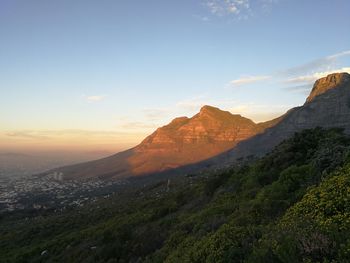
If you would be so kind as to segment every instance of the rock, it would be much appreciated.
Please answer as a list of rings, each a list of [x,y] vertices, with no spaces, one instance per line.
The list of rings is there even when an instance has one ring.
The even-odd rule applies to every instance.
[[[155,172],[159,172],[204,160],[230,149],[235,146],[238,142],[257,134],[263,130],[262,126],[255,123],[251,120],[243,117],[239,115],[235,115],[227,111],[223,111],[215,107],[206,105],[201,108],[199,113],[190,118],[184,117],[176,118],[168,124],[158,129],[152,134],[145,139],[134,150],[134,154],[127,159],[134,174],[147,174]]]
[[[206,164],[217,165],[227,163],[231,163],[240,158],[251,155],[260,156],[271,150],[278,144],[284,140],[291,137],[295,132],[299,132],[305,129],[309,129],[318,127],[329,128],[336,127],[343,128],[346,133],[350,134],[350,75],[347,73],[330,74],[326,77],[316,81],[312,90],[307,100],[303,106],[297,107],[290,110],[280,118],[279,122],[267,129],[262,133],[240,143],[228,152],[208,161]]]
[[[137,146],[128,150],[103,159],[57,169],[56,173],[63,173],[66,178],[85,178],[98,177],[102,179],[107,178],[118,178],[144,175],[166,171],[181,166],[198,162],[212,157],[230,149],[239,142],[253,136],[274,124],[274,122],[269,122],[256,124],[251,120],[238,115],[233,114],[227,111],[223,111],[218,108],[206,105],[201,108],[199,113],[190,118],[186,117],[182,117],[176,118],[166,125],[157,129],[154,133],[147,137]]]
[[[349,73],[334,73],[322,78],[317,80],[314,85],[312,90],[306,101],[306,102],[310,102],[316,97],[328,91],[328,90],[336,88],[341,86],[345,83],[349,81],[350,77]]]

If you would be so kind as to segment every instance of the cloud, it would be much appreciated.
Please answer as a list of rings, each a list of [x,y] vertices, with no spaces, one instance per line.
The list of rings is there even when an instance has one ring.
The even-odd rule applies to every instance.
[[[68,129],[64,130],[19,130],[6,132],[3,134],[7,137],[19,138],[23,139],[44,140],[48,140],[53,138],[70,136],[69,137],[97,137],[106,136],[104,137],[111,136],[115,136],[117,135],[122,136],[126,134],[115,131],[106,131],[90,130]]]
[[[308,73],[311,72],[329,71],[336,67],[337,61],[340,58],[350,55],[350,50],[346,50],[338,53],[321,58],[313,60],[307,63],[305,63],[295,67],[292,67],[281,72],[280,73],[281,75],[286,76],[295,76]]]
[[[118,130],[134,132],[138,132],[142,131],[143,132],[148,133],[154,130],[158,127],[164,125],[168,121],[170,116],[174,116],[174,107],[170,107],[168,108],[146,108],[140,111],[137,116],[119,116],[116,124]]]
[[[280,79],[281,83],[287,85],[286,90],[294,92],[300,92],[303,94],[308,94],[312,87],[314,82],[318,79],[326,76],[333,73],[342,72],[346,72],[350,73],[350,67],[341,67],[337,66],[339,59],[350,55],[350,50],[346,50],[344,51],[320,58],[298,66],[290,68],[278,73],[274,74],[274,79]]]
[[[238,102],[236,100],[228,99],[213,99],[208,95],[204,94],[199,96],[198,96],[177,102],[175,107],[179,110],[182,110],[191,113],[196,113],[202,106],[206,105],[219,106],[227,108],[228,107]]]
[[[343,67],[339,66],[339,60],[345,57],[350,56],[350,50],[346,50],[322,58],[316,59],[306,63],[277,72],[272,73],[268,75],[261,75],[243,76],[237,79],[230,81],[226,87],[238,87],[240,86],[268,80],[275,82],[280,83],[280,85],[287,85],[286,90],[302,92],[304,93],[311,88],[314,82],[318,79],[326,76],[333,73],[342,72],[346,72],[350,73],[350,67],[344,66]]]
[[[146,130],[150,129],[152,130],[158,127],[158,125],[154,124],[147,123],[145,122],[136,121],[132,122],[133,121],[129,122],[125,122],[118,126],[121,128],[127,130],[141,130],[139,129]]]
[[[233,114],[239,114],[243,116],[251,119],[256,122],[266,121],[277,117],[285,113],[289,109],[294,105],[280,105],[260,104],[253,102],[242,102],[237,100],[227,99],[212,99],[209,97],[203,96],[199,96],[191,99],[180,101],[176,104],[176,108],[181,109],[186,112],[187,112],[189,117],[193,114],[197,113],[203,105],[209,105],[218,107],[223,110],[229,111]]]
[[[94,95],[90,96],[85,96],[87,101],[90,102],[96,102],[104,100],[106,96],[104,95]]]
[[[41,142],[49,144],[56,141],[70,141],[75,142],[75,141],[84,143],[84,141],[87,143],[102,141],[110,142],[117,141],[119,142],[128,141],[136,134],[129,131],[119,130],[93,130],[67,129],[62,130],[15,130],[4,132],[0,132],[0,138],[5,138],[3,139],[10,140],[19,141],[19,139],[24,140],[28,142]],[[137,133],[143,135],[142,131]]]
[[[346,50],[346,51],[341,52],[331,55],[327,57],[329,60],[335,59],[345,56],[349,56],[350,54],[350,50]]]
[[[171,111],[171,109],[169,108],[147,108],[143,110],[143,114],[144,114],[146,119],[149,121],[158,121],[162,119],[168,115]]]
[[[295,105],[281,105],[261,104],[253,102],[248,102],[250,103],[239,103],[233,106],[228,108],[229,111],[234,114],[240,114],[245,117],[249,118],[256,122],[258,122],[267,121],[275,118],[280,116],[286,112],[288,110],[294,106]]]
[[[13,132],[9,132],[5,133],[5,136],[12,137],[20,139],[25,139],[44,140],[49,139],[49,137],[39,132],[33,131],[11,131]]]
[[[280,0],[253,0],[255,1],[249,0],[203,0],[203,4],[209,11],[212,15],[220,17],[226,17],[231,16],[240,19],[246,19],[252,16],[256,11],[260,11],[265,12],[270,11],[270,7],[274,4],[278,3]]]
[[[250,7],[250,5],[249,0],[209,0],[205,2],[206,7],[208,8],[211,13],[218,16],[231,15],[233,14],[236,15],[240,14],[245,11],[249,11]]]
[[[0,132],[0,149],[8,151],[22,151],[26,150],[35,151],[67,150],[71,151],[82,150],[104,150],[113,151],[113,152],[126,149],[135,145],[143,139],[148,134],[142,131],[108,130],[104,131],[94,130],[12,130],[10,131]]]
[[[267,80],[271,78],[271,76],[259,75],[261,76],[246,76],[230,81],[229,86],[231,87],[235,87],[243,85],[250,84],[261,81],[263,81]]]
[[[339,68],[328,71],[319,72],[311,73],[313,74],[303,75],[299,76],[290,78],[285,81],[287,83],[296,83],[313,82],[318,79],[326,76],[333,73],[342,72],[346,72],[350,73],[350,67],[342,67],[344,68]]]
[[[176,107],[181,108],[187,111],[194,111],[198,110],[201,106],[209,104],[211,104],[207,102],[209,101],[200,97],[196,97],[189,99],[180,101],[176,103]]]
[[[350,67],[341,67],[337,66],[339,59],[350,55],[350,50],[346,50],[344,51],[320,58],[298,66],[290,68],[281,72],[274,74],[274,79],[280,79],[282,84],[289,85],[284,89],[294,92],[300,92],[303,94],[308,94],[312,87],[314,82],[318,79],[326,76],[333,73],[344,72],[350,73]]]
[[[304,84],[292,86],[289,86],[285,89],[292,92],[296,92],[301,93],[305,95],[308,95],[309,94],[312,87],[312,83],[306,83],[308,84]]]
[[[295,105],[281,105],[261,104],[254,102],[241,102],[236,100],[224,99],[211,99],[210,97],[200,96],[194,98],[178,102],[176,105],[177,108],[182,109],[187,112],[193,114],[198,112],[200,108],[204,105],[210,105],[219,107],[220,109],[229,111],[234,114],[240,114],[245,117],[249,118],[256,122],[267,121],[282,115],[289,109]]]

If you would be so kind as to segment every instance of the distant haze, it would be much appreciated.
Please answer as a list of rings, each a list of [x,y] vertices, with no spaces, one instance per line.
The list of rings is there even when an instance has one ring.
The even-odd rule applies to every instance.
[[[21,152],[0,152],[0,177],[10,177],[23,176],[30,175],[43,172],[63,165],[67,165],[87,161],[98,159],[112,154],[112,152],[96,152],[64,151],[36,152],[30,151],[28,152],[25,151]]]

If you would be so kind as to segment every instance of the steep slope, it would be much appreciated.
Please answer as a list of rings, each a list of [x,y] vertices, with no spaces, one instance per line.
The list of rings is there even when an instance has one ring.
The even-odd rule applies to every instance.
[[[144,140],[141,144],[130,150],[97,161],[56,169],[57,172],[62,172],[65,178],[88,178],[92,177],[107,178],[117,178],[142,175],[170,171],[175,174],[194,171],[209,166],[222,166],[234,162],[238,159],[252,155],[259,156],[265,154],[282,141],[290,137],[296,132],[317,127],[329,128],[334,127],[344,128],[346,133],[350,133],[350,75],[346,73],[335,73],[316,81],[311,92],[304,105],[290,110],[282,116],[268,122],[256,124],[252,121],[239,115],[235,115],[211,106],[205,106],[201,108],[200,112],[191,118],[184,117],[176,118],[169,124],[158,129]]]
[[[99,160],[61,168],[54,170],[63,174],[64,178],[89,178],[93,177],[106,178],[117,178],[142,175],[161,172],[170,169],[185,165],[194,163],[208,159],[232,148],[239,142],[253,136],[271,126],[274,122],[261,123],[257,124],[250,120],[239,115],[235,115],[211,106],[203,106],[199,113],[190,118],[184,117],[177,118],[167,125],[157,129],[155,132],[146,138],[137,146],[127,151]]]
[[[134,174],[141,174],[145,172],[155,172],[177,167],[186,164],[192,163],[212,157],[235,146],[238,142],[254,135],[261,129],[252,121],[239,115],[234,115],[226,111],[222,111],[217,108],[209,106],[205,106],[201,108],[200,112],[191,118],[182,117],[174,119],[171,123],[157,130],[134,149],[135,154],[128,159],[130,165]]]
[[[239,166],[203,177],[183,177],[171,180],[171,186],[169,190],[166,179],[147,186],[134,187],[107,198],[101,198],[76,209],[24,210],[2,216],[0,222],[0,262],[185,262],[267,262],[271,263],[292,262],[349,262],[350,226],[350,163],[347,157],[350,152],[350,138],[337,129],[316,129],[303,131],[283,142],[269,154],[243,167]]]
[[[212,164],[220,164],[235,161],[236,159],[251,155],[261,156],[269,151],[282,141],[290,137],[296,132],[306,129],[321,127],[327,128],[336,127],[343,128],[346,133],[350,133],[350,75],[347,73],[335,73],[327,76],[316,81],[311,92],[304,105],[290,110],[282,116],[277,124],[267,129],[262,133],[240,143],[231,150],[219,156],[207,161],[205,165]]]

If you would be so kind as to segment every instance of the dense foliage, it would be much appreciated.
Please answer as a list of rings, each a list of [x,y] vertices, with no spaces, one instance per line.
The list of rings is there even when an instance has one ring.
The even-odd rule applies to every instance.
[[[285,141],[264,157],[251,163],[234,167],[226,171],[208,176],[187,177],[183,180],[171,186],[169,192],[165,181],[150,187],[122,193],[78,209],[60,212],[33,213],[25,212],[9,214],[0,218],[0,262],[255,262],[350,262],[350,140],[338,129],[318,129],[306,130]]]

